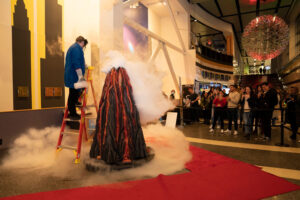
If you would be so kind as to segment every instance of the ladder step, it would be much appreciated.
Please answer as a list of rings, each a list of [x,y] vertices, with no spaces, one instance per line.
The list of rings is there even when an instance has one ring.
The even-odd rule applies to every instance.
[[[88,108],[92,108],[96,106],[94,105],[87,105],[84,107]],[[84,106],[82,105],[76,105],[77,108],[82,108]]]
[[[75,120],[77,119],[66,118],[63,120],[68,121],[74,121],[79,122],[80,120],[81,119]]]
[[[98,117],[94,116],[87,116],[84,118],[89,119],[96,119]]]
[[[87,108],[91,108],[95,107],[95,105],[86,105]]]
[[[77,147],[69,146],[65,145],[61,145],[59,146],[58,147],[58,148],[65,149],[73,150],[77,150]]]
[[[76,135],[76,136],[80,133],[73,131],[65,131],[61,133],[64,135]]]

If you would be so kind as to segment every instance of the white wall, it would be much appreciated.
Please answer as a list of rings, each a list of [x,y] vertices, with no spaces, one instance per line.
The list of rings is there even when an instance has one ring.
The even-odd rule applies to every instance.
[[[100,6],[100,2],[97,0],[85,0],[84,3],[80,0],[64,0],[64,21],[63,26],[64,33],[63,37],[64,41],[64,50],[66,55],[68,49],[71,45],[75,43],[75,39],[80,35],[88,39],[89,44],[84,51],[85,61],[88,66],[92,65],[91,64],[91,44],[94,43],[99,44],[100,39],[99,38],[100,10],[99,11]],[[68,88],[65,88],[65,101],[67,101],[69,92]]]
[[[11,20],[11,2],[7,0],[0,2],[0,58],[0,67],[1,71],[0,76],[0,111],[4,111],[13,110],[13,91],[12,68],[12,43]]]
[[[196,72],[195,69],[195,63],[196,55],[194,50],[188,50],[189,44],[189,14],[176,2],[170,1],[177,25],[183,40],[186,51],[186,56],[179,52],[167,47],[168,52],[176,75],[177,81],[181,77],[183,84],[193,84],[195,77]],[[182,50],[182,47],[177,35],[175,29],[173,25],[171,16],[166,14],[162,15],[162,16],[156,13],[150,8],[148,12],[149,26],[149,30],[157,34]],[[161,50],[157,57],[155,61],[157,68],[165,73],[165,77],[163,81],[163,86],[162,90],[168,95],[172,89],[175,89],[175,85],[168,66],[166,59],[162,50]],[[153,54],[158,44],[157,40],[152,39],[151,42],[152,50]],[[178,99],[178,94],[176,94]]]

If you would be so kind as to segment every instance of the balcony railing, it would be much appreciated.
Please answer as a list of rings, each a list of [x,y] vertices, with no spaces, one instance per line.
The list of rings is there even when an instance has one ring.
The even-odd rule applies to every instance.
[[[220,53],[209,48],[204,46],[199,46],[196,48],[197,54],[198,54],[203,57],[209,60],[219,63],[227,65],[233,65],[233,56],[228,55]]]

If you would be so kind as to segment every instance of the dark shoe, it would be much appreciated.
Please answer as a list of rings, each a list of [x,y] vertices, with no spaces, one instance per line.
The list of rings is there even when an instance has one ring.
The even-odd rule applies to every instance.
[[[75,115],[71,115],[68,117],[72,120],[80,120],[81,118],[81,116],[77,114],[73,114]]]
[[[258,135],[258,133],[256,129],[253,131],[253,135]]]
[[[80,107],[82,106],[82,103],[81,102],[77,102],[76,104],[75,102],[75,106]]]
[[[291,141],[292,140],[296,140],[296,136],[290,136]]]
[[[248,140],[250,140],[250,134],[245,134],[244,137]]]

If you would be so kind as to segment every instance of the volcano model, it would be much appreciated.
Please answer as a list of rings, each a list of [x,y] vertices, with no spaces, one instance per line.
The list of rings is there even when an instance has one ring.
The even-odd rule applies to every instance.
[[[96,159],[105,161],[106,164],[114,165],[115,164],[125,164],[132,163],[136,160],[146,159],[148,156],[147,150],[140,122],[139,113],[134,101],[132,87],[127,73],[124,68],[121,67],[117,69],[114,68],[107,74],[101,97],[97,119],[96,131],[90,152],[90,157]]]

